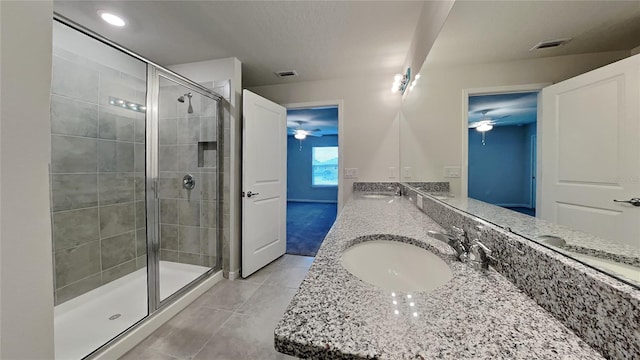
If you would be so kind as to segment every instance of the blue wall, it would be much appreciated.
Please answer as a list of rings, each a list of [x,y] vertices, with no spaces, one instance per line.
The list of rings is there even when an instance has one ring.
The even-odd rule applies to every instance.
[[[287,200],[303,200],[329,202],[337,202],[338,187],[312,187],[312,147],[323,146],[338,146],[338,135],[326,135],[321,137],[308,137],[302,141],[302,149],[300,152],[300,141],[290,136],[287,137]]]
[[[482,146],[482,134],[474,129],[469,129],[469,139],[468,196],[489,203],[506,206],[529,206],[531,197],[530,185],[531,173],[531,135],[536,133],[536,124],[521,126],[497,126],[486,133],[486,145]]]

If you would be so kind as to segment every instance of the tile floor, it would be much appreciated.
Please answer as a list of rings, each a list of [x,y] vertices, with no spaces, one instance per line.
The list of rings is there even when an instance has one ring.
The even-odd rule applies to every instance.
[[[278,353],[274,350],[273,333],[275,327],[305,276],[313,261],[313,257],[285,255],[246,279],[233,281],[223,280],[217,284],[120,359],[127,360],[179,360],[194,359],[198,360],[275,359],[295,359],[290,356]]]

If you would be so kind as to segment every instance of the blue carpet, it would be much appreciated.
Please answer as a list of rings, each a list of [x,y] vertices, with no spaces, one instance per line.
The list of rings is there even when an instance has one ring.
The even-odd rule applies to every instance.
[[[324,238],[335,221],[337,213],[337,204],[333,203],[317,203],[295,202],[287,202],[287,254],[310,256],[315,256]]]

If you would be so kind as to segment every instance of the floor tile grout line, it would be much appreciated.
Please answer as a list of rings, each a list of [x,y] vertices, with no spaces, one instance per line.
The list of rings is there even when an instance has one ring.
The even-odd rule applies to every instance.
[[[232,312],[225,310],[218,310],[220,311],[229,312],[231,313],[229,317],[222,323],[218,329],[211,334],[211,335],[200,348],[191,359],[195,359],[197,356],[207,345],[223,328],[230,320],[235,314]]]

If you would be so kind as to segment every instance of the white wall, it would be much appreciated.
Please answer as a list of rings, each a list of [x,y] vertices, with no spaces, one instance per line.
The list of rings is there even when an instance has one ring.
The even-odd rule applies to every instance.
[[[52,359],[54,355],[52,247],[49,202],[48,166],[50,153],[50,129],[49,112],[52,48],[52,1],[0,1],[0,45],[1,49],[0,68],[1,79],[0,94],[0,271],[1,278],[0,311],[0,359]]]
[[[465,100],[463,94],[465,89],[470,89],[540,83],[555,83],[629,56],[629,51],[614,52],[554,57],[500,63],[482,64],[439,68],[429,68],[425,66],[421,72],[422,77],[414,89],[404,96],[401,115],[401,167],[411,167],[413,175],[410,179],[403,177],[402,181],[450,181],[452,192],[460,196],[461,190],[460,179],[444,179],[444,166],[462,166],[462,154],[463,150],[462,137]]]
[[[222,256],[228,258],[228,269],[225,269],[225,276],[232,279],[239,275],[240,261],[240,252],[241,240],[240,236],[241,218],[241,200],[240,196],[242,183],[241,172],[242,165],[241,161],[242,133],[241,123],[242,89],[242,79],[241,64],[237,57],[184,64],[174,65],[168,68],[196,82],[216,81],[230,79],[230,95],[230,143],[231,155],[228,163],[224,163],[225,171],[230,171],[231,179],[229,190],[231,194],[229,212],[230,231],[228,233],[229,248],[222,251],[229,251]]]
[[[358,168],[359,179],[343,179],[342,203],[351,197],[353,181],[397,181],[399,177],[389,177],[389,167],[395,167],[397,172],[399,159],[398,126],[397,116],[401,102],[401,96],[391,92],[390,88],[393,81],[393,73],[365,77],[336,79],[255,87],[249,90],[280,104],[315,102],[330,100],[343,100],[343,132],[339,134],[344,144],[341,161],[341,168]]]
[[[415,74],[419,72],[429,52],[441,30],[454,4],[454,0],[442,0],[440,1],[424,1],[421,12],[405,62],[402,71],[411,66],[411,71]]]

